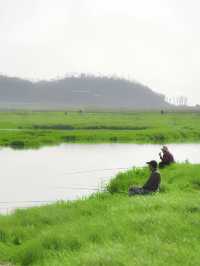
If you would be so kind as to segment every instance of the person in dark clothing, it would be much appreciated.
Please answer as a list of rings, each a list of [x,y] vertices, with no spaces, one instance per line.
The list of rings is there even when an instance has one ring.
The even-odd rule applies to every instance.
[[[163,146],[162,150],[161,148],[162,152],[163,153],[159,153],[159,154],[161,161],[159,164],[159,168],[162,168],[175,162],[173,155],[171,154],[167,147],[168,146]]]
[[[158,166],[157,162],[153,160],[149,162],[147,162],[147,163],[151,172],[151,174],[149,178],[145,184],[144,183],[143,187],[130,187],[128,192],[129,196],[138,195],[142,195],[149,194],[153,192],[155,192],[159,190],[160,183],[161,181],[161,177],[159,171],[157,170]]]

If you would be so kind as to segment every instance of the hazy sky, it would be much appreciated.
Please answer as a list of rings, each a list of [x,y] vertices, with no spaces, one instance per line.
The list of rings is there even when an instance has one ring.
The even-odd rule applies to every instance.
[[[200,0],[65,0],[0,0],[0,72],[7,75],[38,79],[48,79],[74,72],[84,72],[108,74],[114,74],[137,80],[149,86],[155,90],[170,96],[185,95],[190,99],[190,103],[200,103],[200,18],[199,14],[200,6]]]

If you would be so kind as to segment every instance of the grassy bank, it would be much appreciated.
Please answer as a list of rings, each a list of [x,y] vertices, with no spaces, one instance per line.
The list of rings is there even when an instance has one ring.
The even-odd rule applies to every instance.
[[[200,255],[199,251],[200,235],[199,229],[200,225],[200,165],[180,164],[162,170],[162,186],[161,193],[150,196],[139,196],[130,198],[124,193],[118,192],[127,191],[129,184],[142,184],[148,174],[147,168],[132,170],[126,173],[121,173],[107,185],[109,193],[96,194],[88,199],[65,203],[59,203],[52,205],[24,210],[18,210],[14,215],[0,217],[0,262],[10,262],[15,265],[56,266],[131,266],[136,265],[140,266],[199,265]]]
[[[18,148],[35,147],[39,147],[45,145],[74,142],[82,143],[115,142],[153,143],[188,142],[200,142],[200,113],[166,113],[162,116],[159,112],[155,113],[92,113],[70,112],[0,112],[0,146],[10,146]]]

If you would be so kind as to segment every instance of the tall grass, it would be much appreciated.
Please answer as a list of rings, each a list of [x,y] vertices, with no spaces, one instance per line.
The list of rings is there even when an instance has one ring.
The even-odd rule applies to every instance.
[[[84,199],[73,202],[59,202],[52,205],[16,211],[13,215],[0,217],[0,261],[9,262],[15,265],[59,266],[63,265],[72,266],[119,266],[137,266],[199,265],[200,255],[199,251],[200,235],[200,199],[199,195],[200,189],[200,165],[177,164],[162,170],[162,191],[152,196],[137,196],[129,198],[125,193],[119,192],[126,191],[131,184],[142,184],[148,176],[148,168],[134,169],[124,173],[120,173],[108,185],[108,192],[93,195],[88,199]]]

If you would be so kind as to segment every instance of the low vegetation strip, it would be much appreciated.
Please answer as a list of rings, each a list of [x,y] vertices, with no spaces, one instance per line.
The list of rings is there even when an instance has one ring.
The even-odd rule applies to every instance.
[[[16,148],[31,148],[54,144],[74,142],[83,143],[108,143],[112,142],[143,143],[167,143],[200,142],[200,117],[199,113],[166,113],[162,114],[158,112],[150,113],[101,113],[67,112],[0,112],[0,146],[10,146]]]
[[[199,230],[200,222],[200,165],[182,164],[175,164],[161,171],[162,177],[162,183],[161,192],[151,196],[142,196],[128,197],[126,192],[130,184],[142,184],[146,179],[148,172],[147,168],[135,169],[119,174],[109,183],[107,188],[108,192],[95,194],[89,198],[71,202],[61,202],[51,205],[23,210],[18,210],[12,215],[0,217],[0,261],[25,266],[31,265],[38,266],[131,266],[158,266],[199,265],[200,256],[199,249],[200,234]]]
[[[164,130],[160,129],[161,130],[147,130],[149,131],[139,130],[136,131],[132,130],[75,130],[71,131],[59,130],[38,130],[10,131],[0,131],[0,146],[10,147],[17,148],[37,148],[46,145],[55,145],[63,143],[142,143],[152,143],[156,144],[171,143],[196,143],[200,142],[200,132],[196,130],[192,131],[173,129]]]

